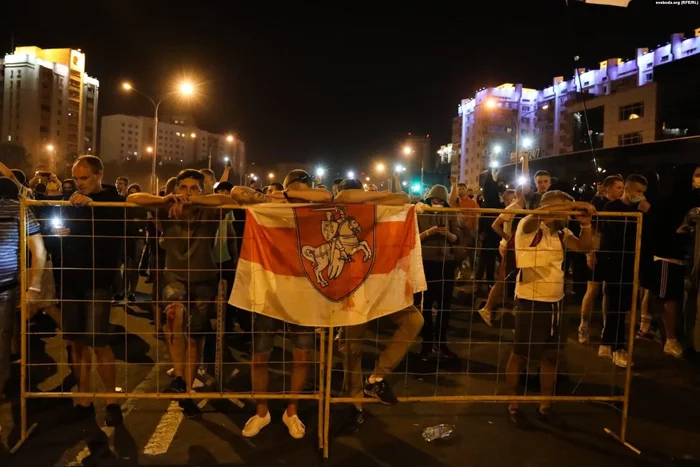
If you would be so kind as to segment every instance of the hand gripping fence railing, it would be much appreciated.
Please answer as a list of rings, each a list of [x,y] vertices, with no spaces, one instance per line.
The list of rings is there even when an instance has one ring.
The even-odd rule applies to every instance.
[[[585,253],[572,251],[582,229],[571,220],[563,235],[543,236],[545,244],[511,242],[501,242],[492,225],[509,238],[525,216],[545,210],[422,208],[416,217],[428,290],[415,296],[415,306],[358,326],[330,326],[308,329],[258,322],[259,315],[228,306],[243,234],[244,210],[239,206],[219,206],[200,210],[209,213],[183,222],[168,218],[167,211],[146,211],[130,203],[93,203],[90,207],[72,208],[68,202],[23,200],[20,220],[21,336],[21,442],[25,440],[35,426],[28,426],[27,400],[37,398],[103,399],[108,403],[126,399],[228,399],[237,402],[248,399],[316,400],[318,405],[318,444],[328,458],[331,404],[344,403],[358,406],[378,400],[362,395],[367,376],[384,375],[401,402],[599,402],[621,407],[620,431],[604,430],[632,449],[626,439],[640,266],[642,214],[603,211],[592,218],[596,239],[606,226],[623,240],[598,244],[588,269]],[[41,296],[32,304],[27,286],[33,273],[27,248],[27,225],[39,221],[51,263],[55,297]],[[607,330],[601,339],[612,351],[627,350],[625,369],[599,358],[592,343],[604,320]],[[92,360],[70,361],[62,342],[95,349],[97,371],[83,370]],[[58,318],[58,332],[32,331],[28,325],[40,305],[47,315]],[[47,364],[32,361],[32,344],[36,339],[53,340],[54,362]],[[526,286],[542,264],[555,270],[559,260],[563,271],[558,280],[540,280],[539,291]],[[599,282],[606,282],[603,311],[593,298],[582,313],[581,297]],[[173,386],[172,372],[202,386],[194,395],[190,386],[178,392],[165,392]],[[549,300],[552,306],[541,308],[534,301],[513,300],[513,288]],[[55,365],[58,387],[32,380]],[[80,381],[77,392],[62,383],[71,371]],[[362,368],[362,353],[369,352],[377,362],[375,368]],[[285,378],[305,364],[310,377]],[[215,266],[199,261],[209,248],[214,252]],[[148,369],[153,387],[136,387]],[[261,368],[271,375],[269,387],[260,378]],[[248,371],[253,374],[252,388],[243,382]],[[304,261],[299,257],[274,258],[282,262]],[[562,217],[580,215],[580,211],[555,213]],[[572,323],[585,323],[580,337]],[[611,244],[622,246],[616,251],[603,249]],[[294,341],[294,351],[288,352],[289,340]]]

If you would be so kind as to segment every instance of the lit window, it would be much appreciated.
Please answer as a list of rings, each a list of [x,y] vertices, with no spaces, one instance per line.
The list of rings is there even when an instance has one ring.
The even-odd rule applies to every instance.
[[[644,101],[635,103],[623,106],[620,107],[620,113],[619,117],[620,121],[627,120],[636,119],[644,116]]]

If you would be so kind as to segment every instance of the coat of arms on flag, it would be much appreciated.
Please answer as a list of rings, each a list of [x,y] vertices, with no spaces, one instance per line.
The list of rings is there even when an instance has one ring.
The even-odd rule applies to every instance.
[[[402,206],[318,204],[314,205],[265,204],[247,208],[246,226],[233,289],[229,303],[236,307],[304,326],[346,326],[358,324],[396,312],[412,304],[414,294],[426,289],[415,210],[411,205]]]
[[[307,277],[320,293],[335,302],[345,299],[363,283],[370,273],[374,262],[373,250],[375,242],[374,209],[370,210],[361,205],[350,205],[340,206],[314,206],[294,208],[297,227],[297,235],[302,266]]]

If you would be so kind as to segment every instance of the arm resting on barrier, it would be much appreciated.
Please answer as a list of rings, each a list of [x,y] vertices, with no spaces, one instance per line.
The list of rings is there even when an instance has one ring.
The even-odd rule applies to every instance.
[[[336,196],[334,202],[341,204],[358,204],[363,203],[387,205],[403,205],[408,203],[409,201],[408,195],[404,193],[393,193],[386,191],[368,192],[358,189],[349,189],[341,192]]]
[[[127,197],[126,201],[132,203],[137,204],[144,207],[161,207],[168,203],[165,197],[158,196],[147,193],[140,192],[132,194]]]
[[[46,252],[43,239],[39,233],[35,235],[31,235],[27,237],[27,244],[32,256],[32,260],[31,275],[28,280],[28,287],[35,289],[41,290],[43,272],[46,260]]]
[[[235,201],[240,204],[254,204],[267,203],[274,202],[272,198],[262,193],[260,193],[253,189],[247,187],[235,186],[231,191],[231,198]]]

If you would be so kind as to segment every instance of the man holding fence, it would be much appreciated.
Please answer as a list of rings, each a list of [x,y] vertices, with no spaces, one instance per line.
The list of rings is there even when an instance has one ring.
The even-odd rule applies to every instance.
[[[514,345],[507,365],[506,380],[508,394],[516,395],[520,373],[530,359],[539,360],[541,367],[540,385],[542,396],[553,395],[559,349],[566,338],[559,329],[560,317],[559,304],[564,296],[564,272],[562,268],[565,248],[585,252],[592,248],[591,217],[595,210],[589,203],[574,202],[572,196],[560,191],[551,191],[542,195],[541,201],[542,209],[554,213],[528,216],[519,223],[515,236],[516,264],[520,270],[515,289],[517,304]],[[568,215],[555,212],[580,211],[581,234],[578,239],[567,227]],[[508,408],[511,420],[518,426],[527,423],[517,401],[512,401]],[[551,405],[551,401],[541,401],[537,414],[538,419],[546,421]]]
[[[93,354],[97,363],[96,368],[107,392],[115,391],[116,375],[115,357],[109,344],[110,332],[110,303],[113,291],[114,278],[121,265],[124,224],[124,208],[114,207],[91,207],[93,202],[123,202],[124,198],[120,196],[114,186],[102,185],[104,167],[100,159],[94,156],[80,156],[73,165],[72,174],[77,190],[69,199],[72,206],[60,208],[60,216],[55,221],[63,225],[52,231],[62,237],[61,248],[63,274],[62,289],[62,328],[65,340],[70,341],[73,363],[77,370],[79,392],[91,392],[91,380]],[[107,398],[105,425],[110,426],[120,425],[123,421],[122,414],[116,398]],[[76,418],[94,415],[94,404],[88,399],[79,399],[75,407]]]

